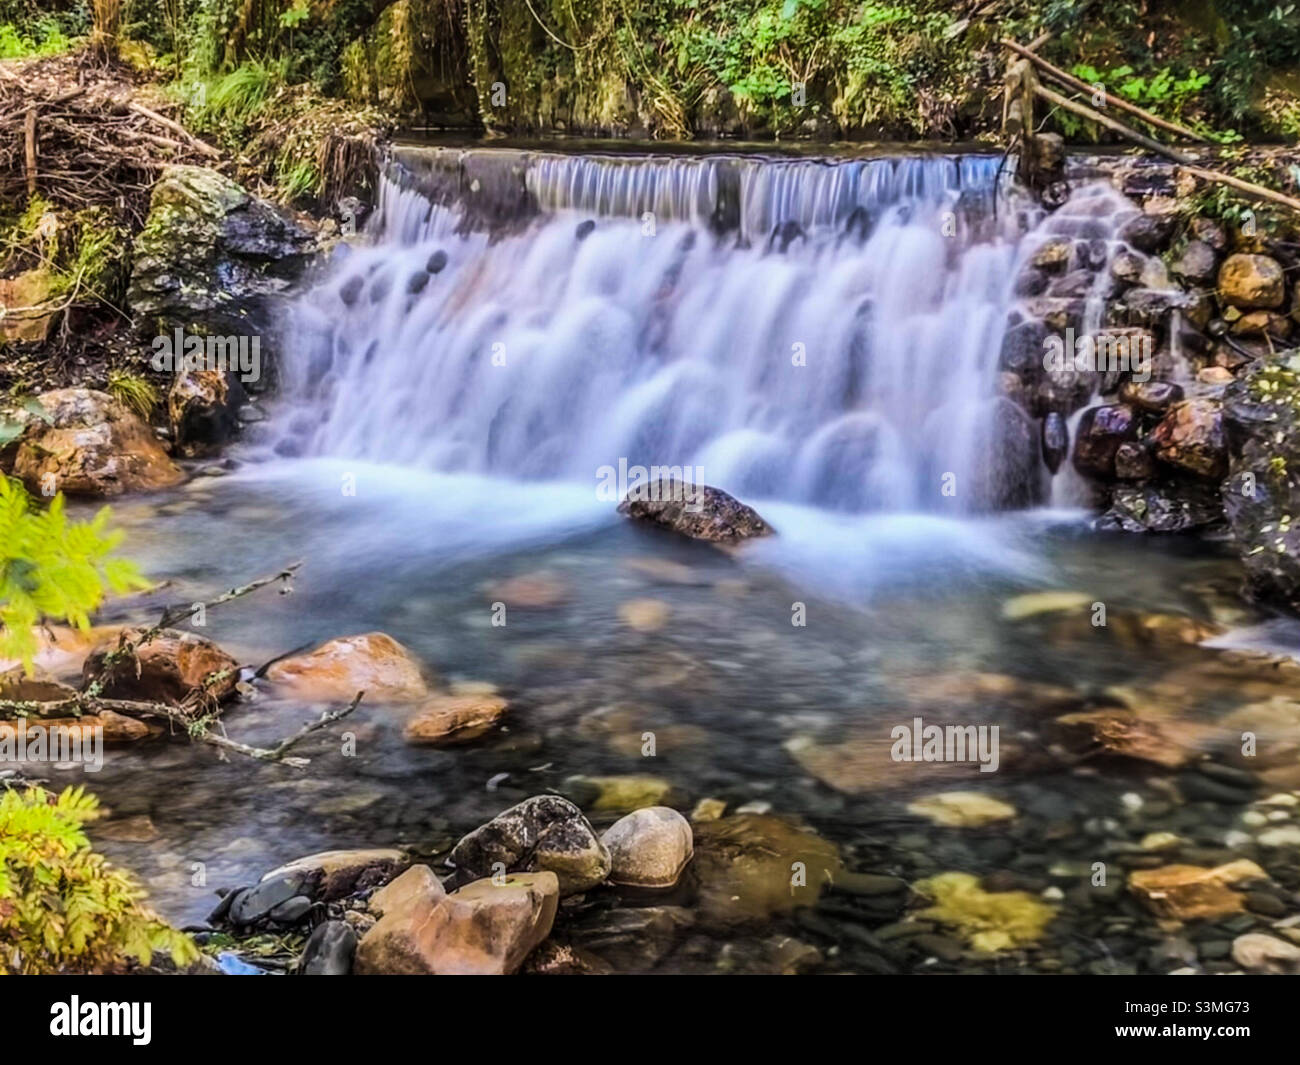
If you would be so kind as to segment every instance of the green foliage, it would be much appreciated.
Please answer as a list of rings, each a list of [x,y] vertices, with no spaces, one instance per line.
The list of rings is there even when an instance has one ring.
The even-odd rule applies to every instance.
[[[105,506],[88,522],[69,521],[61,494],[55,496],[44,510],[39,509],[19,482],[0,476],[0,655],[20,658],[30,674],[37,645],[31,628],[43,619],[58,619],[83,630],[89,628],[91,612],[98,607],[107,591],[120,593],[148,586],[134,564],[113,554],[122,536],[108,529],[111,512]]]
[[[199,96],[192,117],[199,128],[211,128],[220,124],[233,131],[242,131],[254,120],[280,84],[284,81],[286,64],[282,62],[263,62],[259,60],[248,60],[233,70],[205,84]]]
[[[173,929],[143,905],[144,892],[134,880],[92,850],[82,827],[98,815],[98,801],[79,787],[66,789],[56,797],[39,788],[6,791],[0,797],[0,969],[15,974],[101,973],[121,969],[130,958],[148,966],[156,952],[166,952],[177,966],[197,961],[198,951],[189,937]]]
[[[42,17],[29,26],[20,27],[10,23],[0,24],[0,59],[8,59],[55,55],[66,51],[73,45],[59,20],[51,17]]]
[[[154,409],[159,401],[159,393],[154,384],[147,379],[122,370],[112,370],[108,376],[107,391],[112,397],[147,421],[151,418]]]

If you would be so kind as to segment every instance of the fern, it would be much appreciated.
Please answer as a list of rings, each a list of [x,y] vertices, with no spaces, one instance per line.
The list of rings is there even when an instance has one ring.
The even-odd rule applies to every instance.
[[[58,619],[82,630],[89,628],[91,612],[99,606],[107,590],[117,594],[148,586],[134,564],[113,554],[122,536],[107,529],[111,511],[105,506],[87,523],[68,520],[62,495],[56,495],[45,510],[34,509],[30,496],[19,482],[0,476],[0,656],[20,658],[29,675],[33,670],[37,642],[32,627],[44,619]]]
[[[143,904],[144,891],[128,873],[117,869],[92,850],[82,826],[98,816],[98,801],[79,787],[66,789],[56,797],[39,788],[6,791],[0,798],[0,971],[22,974],[99,973],[121,969],[129,958],[148,966],[156,952],[167,952],[177,966],[196,961],[199,951],[188,937],[170,927]]]

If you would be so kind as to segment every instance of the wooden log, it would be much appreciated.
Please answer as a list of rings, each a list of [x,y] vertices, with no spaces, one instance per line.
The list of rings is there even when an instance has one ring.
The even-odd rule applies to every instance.
[[[210,158],[219,158],[221,152],[194,136],[178,123],[136,102],[132,102],[129,106],[130,110],[146,118],[171,130],[180,136],[189,144]]]
[[[1125,138],[1135,143],[1184,166],[1192,165],[1194,161],[1186,155],[1158,142],[1091,108],[1071,100],[1040,84],[1036,88],[1037,94],[1050,103],[1089,121],[1095,122]]]
[[[1229,175],[1194,166],[1184,166],[1187,172],[1201,179],[1224,184],[1256,197],[1274,202],[1300,212],[1300,200],[1281,193]]]
[[[1160,128],[1196,143],[1210,143],[1206,138],[1187,128],[1163,119],[1127,101],[1114,96],[1102,89],[1101,93],[1106,106],[1112,106],[1132,114],[1150,125]],[[1091,95],[1098,91],[1097,87],[1089,84],[1050,63],[1030,50],[1009,39],[1002,39],[1002,45],[1032,62],[1052,79],[1068,88]]]

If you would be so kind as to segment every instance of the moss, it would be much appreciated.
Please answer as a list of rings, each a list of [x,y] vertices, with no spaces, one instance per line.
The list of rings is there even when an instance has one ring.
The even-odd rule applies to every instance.
[[[917,916],[938,921],[963,935],[976,952],[990,954],[1033,943],[1041,938],[1047,925],[1056,914],[1056,909],[1026,892],[987,892],[980,886],[978,878],[968,873],[949,872],[915,883],[914,890],[935,902],[933,906],[918,912]]]

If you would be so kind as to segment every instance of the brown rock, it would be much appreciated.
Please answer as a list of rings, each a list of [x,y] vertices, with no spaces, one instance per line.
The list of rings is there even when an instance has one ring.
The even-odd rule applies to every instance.
[[[1129,380],[1120,385],[1119,396],[1124,402],[1143,410],[1154,413],[1162,413],[1175,403],[1184,399],[1183,387],[1171,382],[1159,381],[1138,382]]]
[[[428,865],[419,864],[410,867],[372,895],[368,901],[368,909],[372,914],[381,917],[414,909],[427,913],[447,895],[440,880]]]
[[[662,628],[667,621],[670,613],[669,605],[661,600],[647,598],[628,600],[618,606],[618,614],[620,621],[627,626],[639,632],[654,632]]]
[[[490,600],[503,602],[508,607],[523,609],[547,609],[559,606],[568,600],[570,592],[566,583],[555,575],[543,572],[515,576],[489,584],[486,589]]]
[[[295,698],[311,701],[347,701],[363,690],[369,703],[401,703],[421,700],[429,695],[420,664],[406,648],[385,633],[374,632],[330,640],[309,653],[285,659],[273,664],[267,672],[267,679]]]
[[[503,975],[516,971],[530,953],[549,935],[558,906],[559,884],[553,873],[541,872],[474,881],[454,893],[440,897],[433,890],[414,891],[397,905],[390,902],[379,921],[369,930],[358,945],[355,971],[364,974],[466,975]]]
[[[47,417],[31,416],[19,440],[12,472],[35,493],[51,488],[72,495],[103,497],[172,486],[183,479],[182,471],[172,462],[146,423],[105,393],[77,387],[45,393],[36,398]]]
[[[117,639],[99,645],[87,658],[83,666],[83,691],[98,677],[101,694],[107,697],[178,704],[193,692],[205,691],[214,699],[221,700],[233,695],[239,676],[239,663],[214,643],[191,633],[167,629],[108,666],[108,654],[119,650],[125,642],[141,639],[145,632],[142,628],[122,630]]]
[[[1267,873],[1253,862],[1243,859],[1214,868],[1185,865],[1171,865],[1149,870],[1135,870],[1129,876],[1129,890],[1157,915],[1179,920],[1213,919],[1239,912],[1244,908],[1244,895],[1231,889],[1231,885],[1244,882],[1268,880]]]
[[[1285,298],[1284,276],[1281,266],[1273,259],[1267,256],[1255,254],[1238,253],[1228,257],[1220,268],[1218,280],[1219,294],[1225,301],[1238,307],[1269,309],[1281,307]]]
[[[130,743],[145,739],[162,731],[142,721],[104,709],[98,714],[64,718],[31,718],[18,721],[0,721],[0,739],[15,743],[19,737],[19,728],[25,726],[26,735],[30,739],[33,729],[39,727],[45,729],[47,737],[56,730],[65,734],[72,743],[95,744],[95,730],[102,730],[99,734],[105,744]]]
[[[0,341],[44,342],[48,337],[56,316],[55,311],[41,313],[35,309],[52,302],[53,277],[44,267],[30,270],[8,279],[0,279]]]
[[[640,809],[626,815],[609,828],[600,838],[611,855],[610,882],[617,884],[649,888],[664,888],[674,886],[693,855],[693,834],[689,823],[676,811],[660,805]]]
[[[1205,478],[1219,479],[1226,475],[1228,467],[1227,442],[1223,425],[1221,405],[1213,400],[1195,399],[1184,401],[1173,406],[1150,435],[1157,458],[1170,465]]]
[[[1138,432],[1138,421],[1133,409],[1124,403],[1092,407],[1085,411],[1077,429],[1072,460],[1076,470],[1087,476],[1110,480],[1115,474],[1115,455],[1121,443],[1135,439]]]
[[[472,741],[492,729],[504,714],[508,706],[506,699],[493,695],[435,695],[421,704],[416,713],[405,725],[404,735],[407,742],[418,745],[445,746]]]
[[[1130,709],[1108,708],[1100,710],[1063,715],[1055,720],[1055,724],[1066,745],[1078,753],[1089,753],[1099,750],[1110,754],[1149,762],[1169,768],[1177,768],[1187,764],[1199,756],[1197,745],[1217,733],[1213,728],[1189,722],[1144,719]]]
[[[174,440],[184,455],[207,454],[229,441],[237,429],[236,413],[243,400],[243,392],[237,378],[220,369],[181,370],[176,374],[167,395],[167,409]]]

